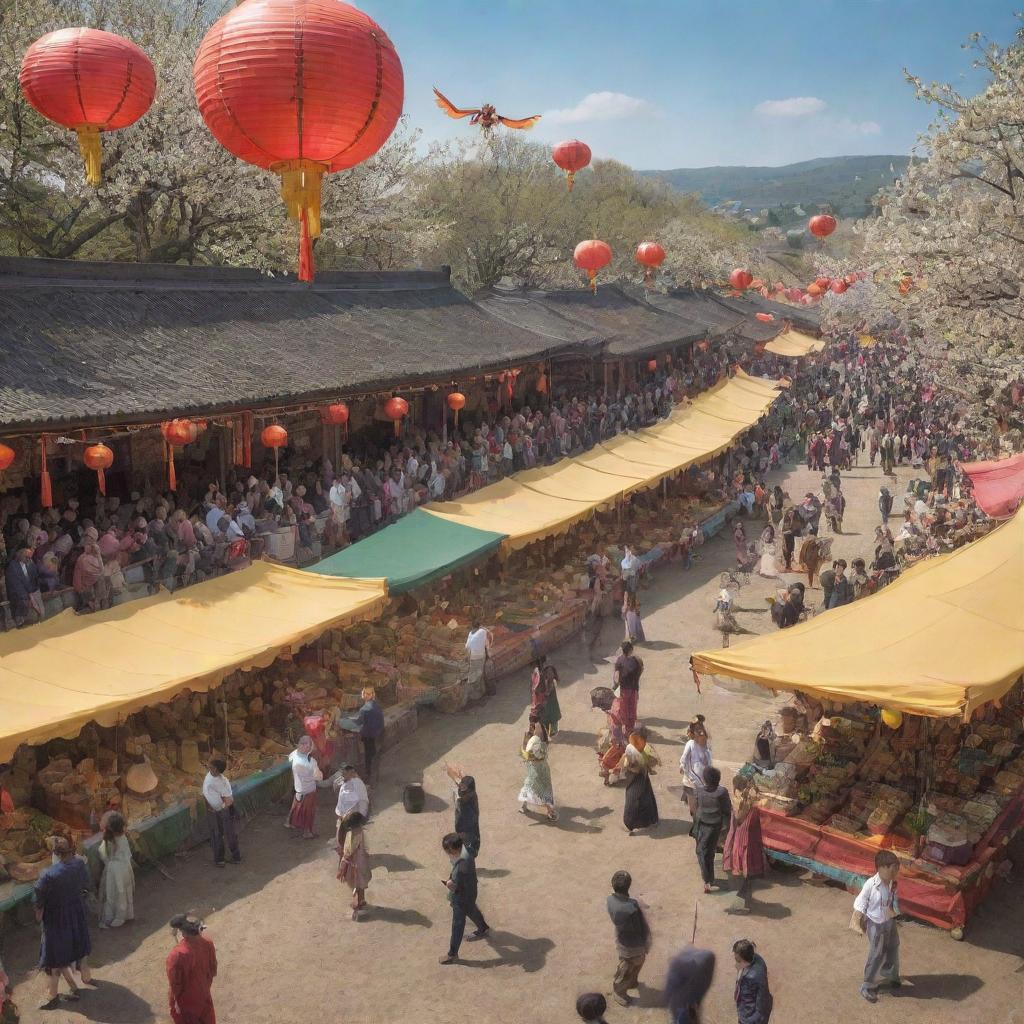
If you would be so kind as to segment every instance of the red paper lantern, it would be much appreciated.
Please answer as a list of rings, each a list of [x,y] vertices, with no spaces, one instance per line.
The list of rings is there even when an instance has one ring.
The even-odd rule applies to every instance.
[[[0,473],[9,468],[14,462],[16,455],[15,451],[5,444],[0,443]]]
[[[814,297],[820,296],[825,289],[815,281],[807,287],[807,295]]]
[[[591,239],[580,242],[575,248],[573,258],[578,268],[587,272],[590,282],[591,290],[596,294],[596,276],[598,271],[609,264],[612,259],[612,251],[609,245],[603,241]]]
[[[324,423],[334,426],[339,426],[347,424],[350,416],[348,405],[342,402],[329,405],[322,410],[322,418]]]
[[[811,217],[808,223],[808,229],[814,236],[824,239],[833,233],[837,226],[837,222],[835,218],[830,215],[825,214],[822,214]]]
[[[105,495],[105,471],[112,466],[114,458],[113,453],[110,448],[100,443],[86,448],[83,454],[83,461],[88,468],[96,471],[100,495]]]
[[[466,403],[466,396],[458,391],[450,393],[447,397],[447,405],[454,415],[454,422],[457,427],[459,416],[459,411],[465,407]]]
[[[802,289],[794,286],[787,289],[785,293],[787,298],[790,301],[795,303],[800,301],[803,295]]]
[[[738,268],[733,270],[729,277],[730,286],[737,291],[741,292],[747,289],[753,283],[753,275],[747,270],[742,268]]]
[[[700,351],[705,352],[709,350],[710,346],[710,342],[706,339],[698,342],[697,347]]]
[[[198,427],[190,420],[186,418],[178,418],[161,424],[161,431],[166,441],[173,446],[184,446],[195,441],[198,435]]]
[[[833,293],[839,294],[843,294],[849,287],[845,280],[841,278],[837,278],[831,282],[830,288]]]
[[[102,178],[102,149],[100,133],[130,126],[148,111],[155,97],[156,75],[150,59],[135,43],[111,33],[89,28],[68,28],[46,34],[31,44],[23,59],[19,79],[22,93],[29,104],[50,121],[77,132],[89,185],[100,185]]]
[[[288,442],[288,435],[286,429],[279,425],[273,424],[264,428],[261,433],[261,442],[264,447],[276,450],[286,447]]]
[[[566,171],[568,190],[571,191],[573,187],[575,174],[590,164],[592,155],[590,147],[579,140],[574,139],[561,142],[554,146],[552,152],[552,159],[559,168]]]
[[[772,322],[775,318],[773,314],[760,312],[755,315],[757,320],[764,322]]]
[[[849,273],[845,276],[845,280],[848,285],[852,285],[856,283],[859,279],[857,273]]]
[[[665,251],[661,245],[655,242],[643,242],[638,247],[636,251],[636,261],[643,266],[651,268],[657,268],[663,263],[666,257]]]
[[[656,372],[658,367],[658,363],[656,359],[652,359],[648,361],[647,366],[648,371],[652,373]]]
[[[396,396],[389,399],[384,403],[384,413],[393,423],[396,437],[400,435],[401,431],[401,419],[408,414],[409,409],[408,402],[401,398]]]
[[[373,156],[390,136],[402,111],[404,84],[401,62],[390,39],[369,16],[340,0],[262,0],[234,7],[211,27],[199,49],[192,74],[200,113],[217,141],[240,159],[281,175],[281,193],[290,217],[300,224],[299,280],[313,281],[312,239],[319,236],[322,175],[353,167]]]
[[[785,291],[785,287],[784,283],[780,281],[776,281],[773,285],[773,291],[777,293],[781,293]]]

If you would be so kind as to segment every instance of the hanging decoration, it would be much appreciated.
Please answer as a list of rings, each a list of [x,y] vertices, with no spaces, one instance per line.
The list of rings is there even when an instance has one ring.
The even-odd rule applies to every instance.
[[[596,294],[597,289],[596,280],[597,272],[612,261],[612,250],[608,244],[600,240],[591,239],[580,242],[575,248],[573,258],[576,265],[579,269],[586,271],[590,282],[590,290]]]
[[[831,282],[830,287],[831,291],[836,294],[843,294],[847,290],[849,286],[843,278],[837,278]]]
[[[658,364],[657,359],[650,359],[647,364],[647,368],[649,372],[654,373],[658,370]]]
[[[213,25],[200,46],[193,69],[194,88],[201,116],[219,143],[242,160],[278,174],[289,217],[299,223],[299,280],[313,281],[315,274],[311,241],[319,236],[322,175],[350,168],[372,157],[390,137],[402,110],[404,87],[402,66],[392,42],[372,18],[340,0],[263,0],[236,6]]]
[[[572,192],[575,174],[589,165],[592,157],[592,152],[588,145],[579,140],[574,139],[561,142],[555,145],[552,150],[552,158],[554,163],[566,173],[568,191]]]
[[[409,406],[407,401],[399,397],[395,396],[387,400],[384,404],[384,413],[393,423],[395,436],[399,437],[401,433],[401,420],[408,414]]]
[[[762,322],[769,323],[775,320],[774,314],[761,312],[754,315],[756,319]]]
[[[707,352],[710,347],[710,343],[707,339],[699,341],[696,347],[702,352]]]
[[[655,242],[642,242],[637,248],[635,255],[636,261],[645,268],[644,283],[649,284],[653,281],[655,272],[665,260],[666,254],[662,246]]]
[[[165,440],[173,446],[182,447],[195,441],[198,435],[198,427],[188,418],[177,418],[161,424],[161,431]]]
[[[729,277],[729,283],[735,291],[741,292],[750,287],[753,282],[753,275],[747,270],[743,268],[736,268],[731,273]]]
[[[833,216],[826,214],[820,214],[810,218],[808,222],[808,229],[813,236],[824,239],[833,233],[837,226],[837,221]]]
[[[881,720],[889,729],[894,730],[898,729],[902,725],[903,719],[903,715],[899,710],[883,709],[880,715]]]
[[[803,290],[794,286],[787,289],[785,293],[787,299],[791,302],[795,303],[800,301],[803,295]]]
[[[264,428],[261,433],[261,442],[264,447],[273,449],[275,462],[275,478],[278,474],[279,460],[279,450],[288,444],[288,435],[286,429],[275,423]]]
[[[335,426],[344,426],[345,430],[344,435],[347,440],[348,436],[348,424],[350,417],[350,410],[346,403],[340,402],[327,405],[321,412],[322,422],[328,425]]]
[[[113,451],[104,444],[100,443],[85,448],[83,455],[83,461],[88,468],[96,471],[99,494],[106,496],[105,483],[105,471],[112,466],[114,459]]]
[[[47,120],[77,132],[88,184],[98,186],[102,181],[102,152],[101,133],[127,127],[139,120],[149,109],[155,96],[156,74],[150,59],[136,44],[115,34],[95,29],[76,27],[51,32],[37,39],[24,54],[19,79],[21,90],[27,102]]]
[[[456,391],[449,394],[446,399],[448,407],[454,413],[454,426],[458,426],[460,410],[464,408],[466,404],[466,396],[460,392]]]
[[[53,504],[51,478],[47,466],[47,458],[46,445],[47,441],[46,434],[42,434],[40,438],[41,458],[40,485],[41,483],[41,506],[44,508],[51,508]]]
[[[10,447],[0,442],[0,473],[4,472],[12,465],[16,457],[15,451]]]

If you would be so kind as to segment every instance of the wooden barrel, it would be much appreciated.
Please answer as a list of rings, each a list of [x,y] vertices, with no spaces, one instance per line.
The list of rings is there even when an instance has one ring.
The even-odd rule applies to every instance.
[[[403,804],[406,812],[413,814],[419,813],[423,811],[425,803],[425,795],[422,784],[416,783],[410,783],[405,786],[403,793]]]

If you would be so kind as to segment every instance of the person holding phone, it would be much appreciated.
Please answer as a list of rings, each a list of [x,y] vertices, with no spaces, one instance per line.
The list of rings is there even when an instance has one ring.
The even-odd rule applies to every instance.
[[[452,864],[449,879],[441,879],[449,893],[448,898],[452,908],[452,928],[448,954],[440,959],[442,966],[456,963],[463,938],[467,918],[476,925],[476,929],[470,937],[470,941],[482,939],[489,933],[489,927],[477,905],[478,885],[474,856],[465,848],[462,837],[457,833],[449,833],[442,839],[442,847]]]

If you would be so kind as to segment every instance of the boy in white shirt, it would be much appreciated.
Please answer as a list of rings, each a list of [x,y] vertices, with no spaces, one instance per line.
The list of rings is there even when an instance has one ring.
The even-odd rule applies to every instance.
[[[899,860],[893,852],[882,850],[875,855],[876,874],[866,881],[854,904],[854,926],[869,938],[869,948],[860,995],[869,1002],[876,1003],[878,999],[877,990],[883,983],[895,988],[901,987],[899,956],[899,938],[896,919],[899,913],[896,890],[896,880],[899,870]]]
[[[240,863],[241,858],[235,826],[235,816],[231,783],[223,774],[226,769],[226,762],[221,759],[213,759],[210,763],[210,769],[203,782],[202,791],[208,806],[211,837],[215,866],[224,868],[225,860],[225,842],[231,854],[233,863]]]

